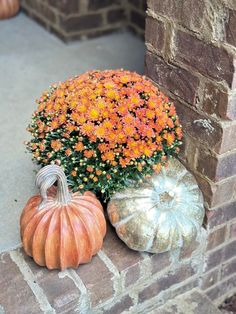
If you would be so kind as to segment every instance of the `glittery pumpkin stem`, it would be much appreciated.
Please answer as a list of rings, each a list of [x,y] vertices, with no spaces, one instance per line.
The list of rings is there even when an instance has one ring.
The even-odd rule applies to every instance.
[[[42,201],[40,205],[40,209],[47,200],[47,190],[57,181],[58,185],[56,199],[55,197],[56,202],[63,204],[67,204],[71,201],[71,197],[67,184],[67,180],[64,172],[60,166],[54,165],[50,165],[43,167],[38,173],[36,177],[36,186],[40,189],[40,193],[43,200]]]

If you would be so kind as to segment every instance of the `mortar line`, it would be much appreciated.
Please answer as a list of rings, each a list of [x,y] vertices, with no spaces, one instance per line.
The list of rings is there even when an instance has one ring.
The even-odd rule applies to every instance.
[[[113,263],[109,257],[101,250],[98,253],[98,255],[100,258],[105,264],[110,271],[111,269],[111,271],[114,275],[118,277],[119,275],[120,277],[120,274],[117,268]]]
[[[54,314],[56,313],[55,309],[51,306],[42,288],[37,284],[37,280],[34,275],[30,268],[24,259],[22,254],[16,251],[12,251],[9,253],[12,260],[18,267],[24,278],[24,279],[28,285],[31,289],[35,297],[39,304],[40,308],[44,313],[49,314]]]

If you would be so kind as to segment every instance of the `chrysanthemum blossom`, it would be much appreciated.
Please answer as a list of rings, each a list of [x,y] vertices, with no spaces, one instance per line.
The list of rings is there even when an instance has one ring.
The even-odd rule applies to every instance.
[[[164,94],[146,78],[134,72],[125,71],[121,70],[92,71],[52,86],[49,91],[45,92],[37,102],[39,106],[34,113],[28,129],[33,137],[26,145],[32,153],[35,160],[42,165],[59,162],[64,169],[73,190],[83,190],[87,189],[97,192],[101,192],[108,197],[115,191],[125,186],[131,180],[139,180],[155,171],[160,171],[161,165],[172,155],[178,152],[178,148],[181,143],[182,131],[174,106]]]

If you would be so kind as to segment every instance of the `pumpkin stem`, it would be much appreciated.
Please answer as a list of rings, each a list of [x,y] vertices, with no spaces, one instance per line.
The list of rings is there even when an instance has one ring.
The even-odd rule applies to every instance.
[[[65,204],[69,203],[71,200],[71,195],[68,188],[67,181],[65,174],[61,167],[56,165],[50,165],[43,167],[38,173],[36,177],[36,185],[40,190],[40,192],[42,199],[40,206],[41,209],[47,200],[47,190],[57,181],[58,185],[57,186],[57,194],[55,199],[57,203]]]

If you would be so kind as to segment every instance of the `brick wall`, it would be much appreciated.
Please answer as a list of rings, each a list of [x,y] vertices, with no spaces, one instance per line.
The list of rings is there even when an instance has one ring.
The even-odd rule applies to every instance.
[[[64,41],[68,41],[90,37],[96,37],[123,28],[129,28],[140,36],[144,36],[146,2],[146,0],[115,0],[111,1],[107,0],[63,0],[59,1],[55,0],[22,0],[21,5],[25,12],[48,30],[54,33]]]
[[[205,224],[208,235],[205,257],[204,271],[200,284],[210,298],[214,299],[218,303],[228,295],[235,292],[236,262],[236,74],[235,70],[236,62],[236,1],[223,0],[179,0],[149,0],[146,23],[146,75],[171,97],[175,103],[184,129],[185,138],[180,158],[195,175],[205,198],[206,212],[206,219]]]

